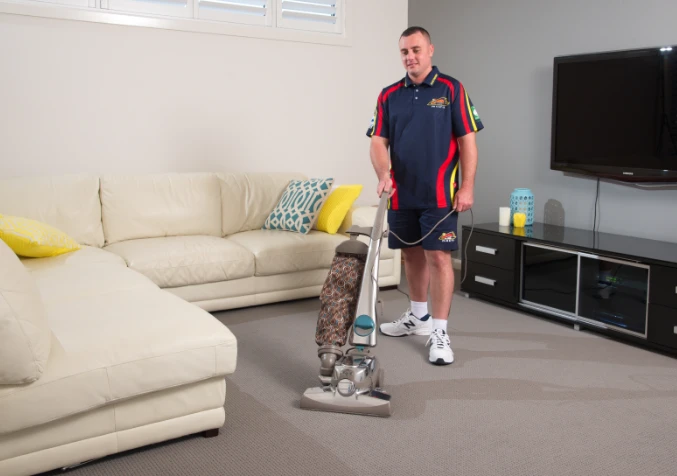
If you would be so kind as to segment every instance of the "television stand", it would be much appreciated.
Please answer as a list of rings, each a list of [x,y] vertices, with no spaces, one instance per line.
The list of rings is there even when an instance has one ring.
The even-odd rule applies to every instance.
[[[502,227],[495,223],[475,225],[471,237],[469,226],[463,226],[463,240],[470,236],[470,243],[462,243],[461,249],[468,251],[462,262],[462,273],[466,278],[460,289],[469,296],[511,308],[573,324],[576,329],[588,329],[665,353],[677,355],[677,243],[673,243],[538,223],[522,228]]]

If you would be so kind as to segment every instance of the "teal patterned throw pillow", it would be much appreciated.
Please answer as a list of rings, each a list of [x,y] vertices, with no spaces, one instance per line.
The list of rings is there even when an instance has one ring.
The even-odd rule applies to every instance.
[[[333,178],[325,179],[292,180],[285,191],[277,205],[266,220],[262,228],[272,230],[281,230],[297,232],[307,234],[311,229],[318,217],[320,210],[328,195],[333,184]]]

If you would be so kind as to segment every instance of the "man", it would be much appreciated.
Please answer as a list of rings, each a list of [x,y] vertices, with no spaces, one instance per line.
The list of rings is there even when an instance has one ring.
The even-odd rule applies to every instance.
[[[399,41],[401,57],[406,73],[404,78],[381,91],[367,135],[371,138],[370,157],[379,181],[377,191],[379,198],[384,192],[389,194],[388,219],[389,229],[410,244],[425,238],[415,247],[404,243],[390,233],[388,240],[389,248],[402,248],[406,276],[411,292],[409,309],[396,321],[380,325],[381,332],[388,336],[429,335],[429,362],[439,365],[451,364],[454,359],[447,330],[447,323],[454,287],[454,279],[451,252],[457,248],[457,213],[469,210],[473,204],[477,152],[475,134],[484,127],[463,85],[457,80],[440,72],[432,63],[434,48],[428,32],[422,27],[411,27],[403,32]],[[428,310],[428,289],[431,297],[432,317]],[[462,183],[459,189],[459,162],[462,168]],[[428,237],[424,238],[441,220],[438,227]],[[457,211],[446,217],[453,209]]]

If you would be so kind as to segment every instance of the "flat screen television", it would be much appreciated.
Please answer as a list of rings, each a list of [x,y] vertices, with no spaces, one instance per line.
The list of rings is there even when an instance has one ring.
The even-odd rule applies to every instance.
[[[554,66],[551,150],[551,169],[635,182],[677,182],[677,45],[631,50],[554,57]]]

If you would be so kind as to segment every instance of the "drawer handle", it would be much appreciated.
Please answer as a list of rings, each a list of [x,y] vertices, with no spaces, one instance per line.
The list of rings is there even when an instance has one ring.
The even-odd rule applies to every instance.
[[[482,246],[476,246],[476,251],[482,253],[493,255],[496,255],[497,251],[498,250],[494,248],[490,248]]]
[[[477,282],[491,286],[494,286],[496,282],[496,280],[494,280],[480,276],[475,276],[475,281]]]

